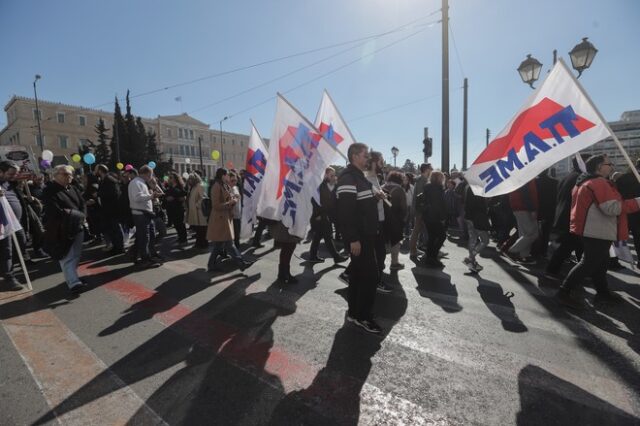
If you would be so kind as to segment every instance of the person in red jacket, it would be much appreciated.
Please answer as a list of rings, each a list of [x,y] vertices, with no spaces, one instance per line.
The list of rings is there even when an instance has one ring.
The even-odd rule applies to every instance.
[[[609,249],[613,241],[626,240],[628,236],[627,214],[640,211],[640,197],[624,201],[613,183],[608,178],[613,170],[613,165],[606,155],[594,155],[586,161],[586,172],[579,177],[572,192],[570,232],[580,237],[584,247],[584,253],[579,263],[569,272],[556,296],[560,303],[576,309],[583,307],[583,301],[574,299],[571,293],[586,277],[590,276],[597,292],[595,302],[620,302],[620,296],[609,290],[606,276],[609,257]]]

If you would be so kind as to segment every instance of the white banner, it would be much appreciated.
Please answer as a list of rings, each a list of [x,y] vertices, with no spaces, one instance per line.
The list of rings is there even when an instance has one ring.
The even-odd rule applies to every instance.
[[[244,239],[248,238],[252,235],[253,226],[256,222],[256,216],[258,201],[263,185],[263,180],[267,165],[268,153],[263,141],[253,123],[251,121],[251,130],[245,167],[245,172],[243,186],[243,208],[242,212],[240,237]]]
[[[509,193],[520,187],[557,162],[606,138],[611,135],[606,124],[600,118],[601,116],[564,62],[560,58],[542,85],[530,96],[517,114],[478,157],[464,175],[476,195],[490,197]]]
[[[323,96],[315,121],[315,126],[327,141],[330,144],[340,153],[346,162],[347,158],[347,153],[349,146],[356,142],[355,139],[327,91],[325,89]]]
[[[278,93],[276,113],[269,149],[269,160],[264,179],[264,189],[260,195],[258,206],[258,216],[280,221],[288,228],[290,234],[303,238],[309,223],[312,211],[311,199],[323,179],[325,169],[336,156],[336,152],[313,125]]]
[[[5,196],[0,196],[0,240],[9,237],[14,233],[22,228],[20,223],[16,217]]]

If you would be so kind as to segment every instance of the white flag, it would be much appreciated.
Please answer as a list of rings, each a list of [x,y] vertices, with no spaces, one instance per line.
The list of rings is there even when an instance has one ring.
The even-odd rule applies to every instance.
[[[544,82],[527,100],[522,108],[516,115],[479,156],[465,174],[466,179],[476,195],[490,197],[512,192],[531,180],[543,171],[559,161],[604,139],[611,135],[606,124],[597,110],[561,58],[549,74]]]
[[[16,217],[5,196],[0,196],[0,240],[9,237],[14,233],[22,228],[20,223]]]
[[[323,96],[315,121],[315,126],[323,136],[342,156],[346,160],[349,146],[356,142],[355,139],[327,91],[325,89]]]
[[[263,185],[263,180],[267,164],[268,153],[262,140],[252,121],[252,125],[247,154],[243,187],[243,206],[241,222],[241,238],[245,239],[250,237],[256,220],[256,216],[258,201]]]
[[[311,199],[323,179],[325,169],[335,156],[335,151],[314,126],[286,100],[278,93],[276,113],[269,149],[269,160],[264,179],[264,188],[260,195],[258,206],[258,216],[280,221],[288,228],[290,234],[303,238],[312,213]]]

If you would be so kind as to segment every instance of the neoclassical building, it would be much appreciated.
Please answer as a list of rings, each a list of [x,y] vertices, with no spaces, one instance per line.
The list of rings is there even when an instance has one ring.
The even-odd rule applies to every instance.
[[[217,167],[233,165],[237,169],[243,168],[249,139],[248,135],[227,132],[211,129],[209,125],[184,113],[179,115],[161,116],[154,118],[142,118],[145,128],[155,132],[159,149],[164,155],[163,159],[173,158],[175,169],[181,173],[191,170],[200,169],[201,151],[203,170],[207,176],[212,177]],[[100,119],[104,120],[110,138],[112,132],[113,112],[46,101],[38,99],[38,103],[43,144],[43,148],[50,150],[56,155],[69,157],[78,152],[78,147],[97,140],[95,128]],[[36,157],[40,154],[40,145],[35,100],[31,98],[13,96],[5,106],[7,124],[0,132],[0,145],[20,145],[32,150]],[[221,152],[221,156],[216,162],[210,157],[213,150]]]

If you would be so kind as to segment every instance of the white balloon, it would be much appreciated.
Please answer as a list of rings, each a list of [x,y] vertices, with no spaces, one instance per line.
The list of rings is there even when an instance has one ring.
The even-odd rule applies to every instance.
[[[54,156],[52,151],[48,150],[44,150],[42,153],[42,159],[48,161],[52,161]]]
[[[188,179],[189,175],[189,173],[185,172],[182,174],[183,179]]]
[[[190,164],[191,163],[191,159],[190,158],[186,158],[185,161],[186,164]]]

